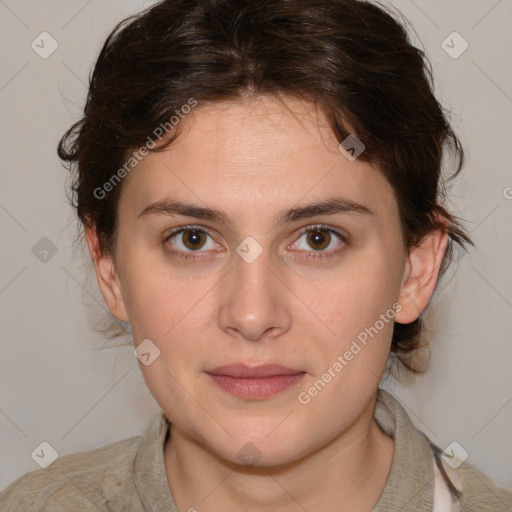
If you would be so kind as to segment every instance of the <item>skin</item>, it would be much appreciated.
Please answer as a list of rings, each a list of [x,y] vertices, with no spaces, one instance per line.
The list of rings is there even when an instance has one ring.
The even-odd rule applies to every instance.
[[[435,230],[410,252],[404,245],[393,189],[374,165],[358,160],[351,162],[341,152],[324,116],[312,104],[298,99],[259,97],[196,107],[182,123],[183,132],[166,151],[148,155],[124,180],[118,208],[119,219],[115,255],[102,251],[93,225],[85,231],[102,293],[113,316],[131,322],[135,345],[149,338],[161,353],[149,367],[139,363],[147,386],[173,425],[163,452],[170,488],[180,511],[242,510],[247,511],[371,511],[385,487],[393,456],[394,442],[380,430],[373,418],[376,392],[388,358],[392,333],[391,321],[305,406],[298,399],[350,346],[352,341],[398,301],[401,307],[394,320],[409,324],[425,309],[434,290],[447,240],[446,234]],[[205,372],[223,364],[240,362],[250,365],[278,364],[307,372],[301,383],[264,400],[241,399],[216,386]],[[316,215],[278,224],[274,218],[282,211],[335,198],[347,199],[370,209],[372,213],[346,212]],[[140,215],[149,205],[169,199],[224,211],[227,223],[156,211]],[[194,251],[181,234],[168,239],[171,230],[191,225],[206,232]],[[264,251],[250,264],[235,251],[247,236],[253,237]],[[244,466],[237,453],[249,441],[261,456],[253,466]],[[321,224],[346,236],[344,242],[325,229],[320,243],[300,230]],[[185,260],[172,251],[193,256]]]

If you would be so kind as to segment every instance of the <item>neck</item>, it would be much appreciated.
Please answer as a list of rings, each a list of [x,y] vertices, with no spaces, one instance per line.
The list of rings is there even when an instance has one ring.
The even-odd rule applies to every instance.
[[[390,471],[394,448],[394,440],[382,432],[373,418],[374,398],[353,424],[328,444],[299,460],[289,464],[279,466],[246,468],[220,459],[174,425],[164,449],[164,457],[167,475],[175,503],[180,511],[191,511],[212,512],[220,510],[243,510],[249,512],[322,510],[328,512],[360,511],[371,512],[383,491]]]

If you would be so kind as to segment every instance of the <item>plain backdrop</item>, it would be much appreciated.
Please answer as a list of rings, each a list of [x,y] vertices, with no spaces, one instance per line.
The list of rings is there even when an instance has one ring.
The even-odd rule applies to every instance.
[[[104,39],[119,20],[153,3],[140,0],[0,0],[0,167],[0,224],[1,228],[0,277],[1,350],[0,365],[0,489],[25,472],[38,468],[30,454],[43,441],[49,442],[60,455],[93,448],[142,433],[159,407],[147,390],[131,347],[98,350],[104,340],[93,328],[105,313],[84,251],[76,242],[76,222],[65,193],[67,174],[55,154],[59,137],[81,115],[87,90],[88,77]],[[463,218],[477,245],[467,254],[458,253],[458,268],[441,283],[430,308],[428,327],[434,334],[430,371],[407,387],[386,380],[382,385],[393,392],[404,406],[415,424],[443,449],[455,440],[469,453],[469,460],[501,485],[512,488],[512,227],[512,134],[511,0],[399,0],[392,2],[410,20],[434,67],[437,95],[452,114],[453,125],[467,150],[467,165],[450,192],[450,207]],[[30,46],[45,37],[44,51],[56,50],[45,58],[41,42],[37,52]]]

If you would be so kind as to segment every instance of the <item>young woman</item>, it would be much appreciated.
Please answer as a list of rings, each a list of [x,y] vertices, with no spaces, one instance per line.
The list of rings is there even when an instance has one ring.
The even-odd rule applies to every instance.
[[[51,466],[20,477],[0,494],[1,511],[233,511],[499,511],[512,510],[512,492],[498,487],[478,469],[441,450],[416,428],[395,398],[378,385],[391,360],[411,372],[417,370],[414,354],[422,343],[421,317],[451,256],[452,244],[472,243],[453,215],[443,205],[441,166],[444,151],[451,149],[458,158],[456,173],[463,164],[463,151],[434,95],[427,60],[410,42],[402,25],[381,7],[357,0],[166,0],[121,23],[107,39],[96,64],[83,117],[62,139],[58,154],[75,169],[74,198],[103,296],[113,316],[130,324],[140,369],[162,412],[144,435],[94,450],[60,457]]]

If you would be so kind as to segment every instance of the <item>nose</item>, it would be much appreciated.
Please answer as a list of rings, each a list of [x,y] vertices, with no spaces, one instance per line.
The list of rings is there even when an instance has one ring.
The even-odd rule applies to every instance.
[[[220,305],[218,312],[219,327],[229,334],[247,340],[256,341],[268,338],[274,338],[288,331],[291,325],[291,314],[289,306],[290,292],[270,266],[270,259],[267,251],[263,251],[256,260],[249,263],[235,253],[233,267],[223,282]]]

